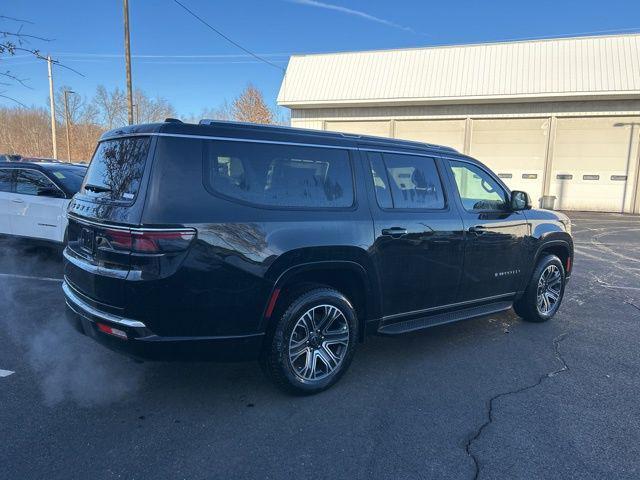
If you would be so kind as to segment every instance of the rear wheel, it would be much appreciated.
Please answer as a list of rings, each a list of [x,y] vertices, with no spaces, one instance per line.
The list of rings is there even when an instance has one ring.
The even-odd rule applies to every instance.
[[[338,291],[328,288],[315,288],[293,298],[278,322],[263,357],[263,368],[278,386],[292,393],[301,394],[311,394],[319,392],[333,385],[346,371],[353,357],[357,340],[357,320],[355,311],[347,298]]]
[[[560,306],[564,294],[565,280],[565,273],[563,265],[559,258],[554,255],[546,255],[538,261],[530,282],[522,298],[517,301],[514,305],[514,311],[526,321],[535,322],[543,322],[548,320],[556,314]]]

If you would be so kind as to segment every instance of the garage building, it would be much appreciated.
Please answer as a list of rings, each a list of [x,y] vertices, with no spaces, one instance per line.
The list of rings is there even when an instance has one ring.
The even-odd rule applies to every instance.
[[[487,164],[513,189],[526,190],[536,202],[544,195],[558,197],[554,205],[557,209],[640,213],[640,34],[628,34],[408,49],[291,56],[279,93],[277,104],[291,108],[291,126],[407,139],[450,146]]]

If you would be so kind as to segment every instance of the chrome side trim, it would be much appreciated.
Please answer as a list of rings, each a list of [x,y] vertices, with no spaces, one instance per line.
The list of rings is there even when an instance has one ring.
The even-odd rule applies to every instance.
[[[477,303],[511,297],[515,296],[517,292],[512,292],[508,293],[487,297],[455,303],[418,310],[390,315],[381,317],[383,321],[390,320],[407,316],[415,315],[433,312],[444,309],[464,306]]]
[[[124,326],[134,328],[146,328],[146,325],[140,321],[128,319],[111,313],[101,311],[91,306],[79,298],[65,282],[61,285],[66,298],[67,304],[77,313],[83,314],[81,312],[77,312],[74,306],[82,310],[83,312],[95,317]],[[73,305],[69,304],[70,301]]]

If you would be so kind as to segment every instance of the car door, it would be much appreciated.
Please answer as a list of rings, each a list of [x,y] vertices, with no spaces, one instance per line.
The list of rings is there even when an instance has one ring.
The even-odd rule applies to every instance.
[[[37,238],[61,242],[63,238],[66,219],[64,215],[68,200],[62,190],[40,171],[33,169],[17,169],[15,177],[15,189],[12,200],[16,211],[13,217],[13,234],[20,236]]]
[[[13,187],[13,170],[6,168],[0,168],[0,234],[13,234],[11,217],[14,207],[12,201],[13,197],[12,193]]]
[[[400,320],[407,314],[419,314],[454,302],[461,276],[463,243],[462,222],[458,212],[450,204],[444,190],[437,160],[427,155],[365,151],[364,155],[369,179],[370,200],[375,236],[373,255],[377,268],[382,296],[382,310],[385,323],[392,323],[394,319]]]
[[[530,228],[523,211],[512,211],[509,207],[509,193],[501,184],[494,175],[478,164],[462,160],[448,160],[449,178],[457,194],[456,199],[461,209],[465,232],[464,263],[464,271],[458,301],[467,301],[511,295],[519,289],[526,269],[524,263],[526,258],[525,251]]]

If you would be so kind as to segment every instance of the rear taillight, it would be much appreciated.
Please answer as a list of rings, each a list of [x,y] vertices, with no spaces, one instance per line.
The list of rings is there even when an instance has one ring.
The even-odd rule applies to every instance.
[[[135,253],[165,253],[182,251],[187,249],[191,242],[195,237],[196,233],[193,229],[147,230],[139,229],[123,230],[107,229],[100,234],[104,243],[109,247],[115,250],[122,251],[129,251]]]
[[[115,336],[122,339],[127,339],[127,335],[124,331],[109,326],[101,323],[97,323],[97,326],[100,331],[107,334]]]

